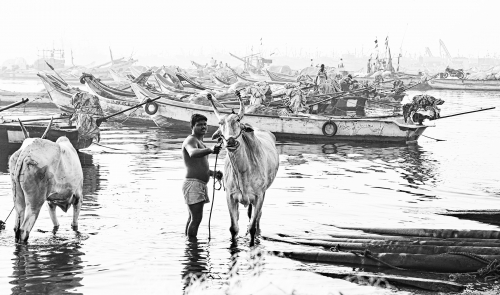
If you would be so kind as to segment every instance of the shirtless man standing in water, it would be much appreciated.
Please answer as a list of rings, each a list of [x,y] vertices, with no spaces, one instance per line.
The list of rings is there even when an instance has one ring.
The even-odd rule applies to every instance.
[[[185,139],[182,145],[182,154],[186,170],[185,180],[182,188],[186,204],[188,205],[189,215],[186,227],[185,234],[190,237],[196,237],[203,215],[203,210],[204,204],[209,202],[207,183],[210,177],[214,177],[214,171],[209,169],[208,154],[219,154],[221,147],[216,145],[213,149],[207,148],[203,142],[203,138],[207,131],[207,118],[199,114],[193,114],[191,118],[191,124],[192,134]],[[215,178],[220,180],[222,177],[222,172],[218,171],[215,174]]]

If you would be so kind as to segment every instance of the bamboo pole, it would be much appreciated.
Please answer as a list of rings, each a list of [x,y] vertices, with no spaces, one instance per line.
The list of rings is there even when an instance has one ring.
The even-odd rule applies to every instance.
[[[377,245],[423,245],[446,246],[464,246],[487,247],[500,247],[500,240],[494,240],[470,241],[467,239],[452,240],[446,239],[440,239],[436,240],[430,239],[424,239],[406,238],[399,240],[386,240],[380,239],[364,238],[361,236],[358,238],[350,239],[346,238],[318,237],[289,236],[285,236],[285,238],[299,239],[304,240],[316,240],[335,243],[363,243]],[[274,239],[278,239],[283,237],[276,237],[275,235]],[[269,238],[273,238],[271,235]]]
[[[339,228],[351,230],[360,230],[366,232],[372,233],[405,236],[431,237],[442,238],[469,238],[492,239],[500,239],[500,231],[478,230],[467,230],[445,229],[433,229],[411,228],[380,228],[358,227],[342,227],[336,226]]]
[[[285,257],[298,260],[323,263],[327,263],[347,265],[353,265],[372,266],[388,268],[388,267],[411,270],[427,271],[445,273],[462,273],[475,272],[487,265],[487,261],[500,260],[500,255],[483,255],[473,258],[468,256],[452,254],[427,255],[419,254],[406,254],[384,253],[365,255],[346,252],[311,252],[289,251],[282,252],[280,251],[271,251],[271,254],[281,257]]]
[[[500,247],[488,247],[466,246],[448,246],[426,245],[419,245],[381,244],[359,243],[332,242],[317,240],[282,238],[276,240],[289,243],[313,246],[318,246],[330,248],[335,248],[341,251],[363,251],[368,250],[374,253],[398,253],[421,254],[431,255],[448,253],[451,252],[459,252],[470,253],[478,255],[500,255]]]
[[[490,107],[488,108],[475,110],[463,112],[453,114],[442,116],[438,118],[437,118],[434,120],[440,119],[452,117],[465,114],[473,113],[483,111],[495,109],[497,107]]]
[[[349,273],[332,270],[328,270],[327,272],[323,271],[315,273],[325,276],[340,279],[346,279],[349,281],[354,281],[365,280],[370,281],[368,280],[377,281],[375,280],[385,281],[396,286],[409,286],[431,291],[440,292],[459,292],[465,289],[465,285],[459,283],[442,280],[413,277],[409,277],[406,273],[405,276],[399,275],[376,274],[353,272],[349,272]]]
[[[161,98],[159,95],[158,97],[151,99],[149,98],[145,101],[139,104],[134,106],[118,112],[107,116],[105,117],[99,118],[95,121],[98,126],[103,122],[107,121],[108,119],[118,115],[136,108],[146,104],[157,100]]]
[[[0,108],[0,112],[4,111],[17,106],[25,103],[29,101],[29,99],[27,98],[22,98],[22,100],[8,105],[2,108]]]

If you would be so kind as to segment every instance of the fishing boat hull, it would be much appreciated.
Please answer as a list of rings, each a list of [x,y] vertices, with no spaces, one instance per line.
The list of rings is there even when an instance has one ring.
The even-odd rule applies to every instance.
[[[405,124],[402,117],[388,118],[354,118],[328,117],[315,115],[299,116],[280,116],[245,114],[243,121],[255,127],[267,130],[282,138],[316,140],[331,142],[342,141],[385,142],[410,143],[415,143],[428,126],[421,125]],[[158,107],[157,111],[152,119],[159,127],[167,127],[177,122],[189,122],[192,114],[201,114],[207,117],[207,125],[215,127],[219,127],[219,121],[211,107],[186,103],[162,98],[157,101]],[[148,97],[145,90],[134,84],[131,86],[141,101]],[[232,108],[222,108],[218,110],[223,114],[232,114]]]
[[[460,90],[479,90],[496,91],[500,91],[500,80],[472,80],[450,79],[434,79],[428,82],[430,86],[434,89]]]
[[[24,134],[19,124],[17,123],[2,123],[0,126],[0,149],[8,155],[11,154],[20,148],[24,139]],[[92,139],[79,139],[78,135],[78,131],[75,126],[61,126],[53,125],[47,134],[45,138],[54,142],[61,136],[66,136],[76,150],[87,148],[92,144]],[[25,123],[24,125],[31,138],[40,138],[44,133],[47,127],[47,124],[31,125]]]
[[[273,81],[282,82],[297,82],[296,77],[276,73],[266,70],[266,72],[271,80]]]
[[[46,76],[38,75],[46,89],[48,93],[50,99],[58,108],[64,112],[69,113],[74,113],[74,108],[71,102],[71,98],[75,94],[68,90],[64,90],[53,83]]]
[[[260,75],[252,72],[248,72],[248,74],[252,80],[259,81],[264,81],[268,82],[270,80],[268,76]]]
[[[191,88],[199,90],[205,90],[208,88],[196,82],[191,79],[186,75],[182,73],[176,73],[177,78],[181,81],[182,85],[186,88]]]
[[[253,78],[245,77],[239,74],[233,69],[229,67],[228,67],[233,73],[238,80],[241,81],[252,82],[254,83],[262,81],[262,80],[255,79]],[[265,81],[269,84],[274,84],[283,85],[289,82],[285,82],[271,81],[267,80]]]
[[[46,88],[50,98],[55,105],[64,112],[69,113],[74,113],[74,108],[71,102],[73,96],[80,91],[73,88],[63,88],[53,83],[46,76],[40,75],[39,76],[42,82]],[[129,99],[113,99],[102,96],[93,91],[91,87],[87,84],[86,84],[89,93],[98,97],[99,98],[99,102],[103,111],[106,116],[122,111],[133,106],[137,105],[137,98],[133,97]],[[150,117],[142,108],[138,108],[135,110],[129,111],[111,118],[110,121],[123,122],[125,121],[129,123],[142,124],[146,123],[153,124]]]
[[[114,99],[107,97],[102,96],[97,93],[86,83],[87,88],[89,93],[98,97],[99,98],[99,102],[103,111],[106,116],[120,112],[137,105],[137,97],[135,101],[126,99]],[[144,108],[136,108],[136,109],[123,113],[111,118],[110,121],[116,121],[114,122],[124,123],[126,122],[134,124],[139,124],[152,123],[151,118],[145,111]]]

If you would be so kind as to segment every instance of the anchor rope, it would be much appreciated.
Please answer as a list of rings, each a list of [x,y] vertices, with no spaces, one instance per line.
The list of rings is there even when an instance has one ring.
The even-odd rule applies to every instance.
[[[485,264],[485,266],[481,268],[474,272],[463,273],[460,275],[473,275],[484,278],[485,282],[491,281],[495,281],[500,279],[500,263],[497,259],[491,260],[486,259],[477,254],[466,252],[447,252],[440,255],[459,255],[464,256]],[[349,250],[351,251],[342,250],[340,245],[337,245],[328,249],[332,252],[344,252],[351,253],[357,256],[362,256],[376,261],[386,266],[394,269],[408,271],[412,270],[395,266],[380,259],[374,256],[373,256],[372,252],[367,249],[363,250]],[[427,273],[442,274],[437,272],[429,272]]]

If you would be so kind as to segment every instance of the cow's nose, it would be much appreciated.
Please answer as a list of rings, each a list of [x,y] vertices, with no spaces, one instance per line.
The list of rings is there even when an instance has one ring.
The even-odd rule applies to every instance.
[[[230,137],[227,141],[227,146],[234,146],[236,142],[236,140],[232,137]]]

